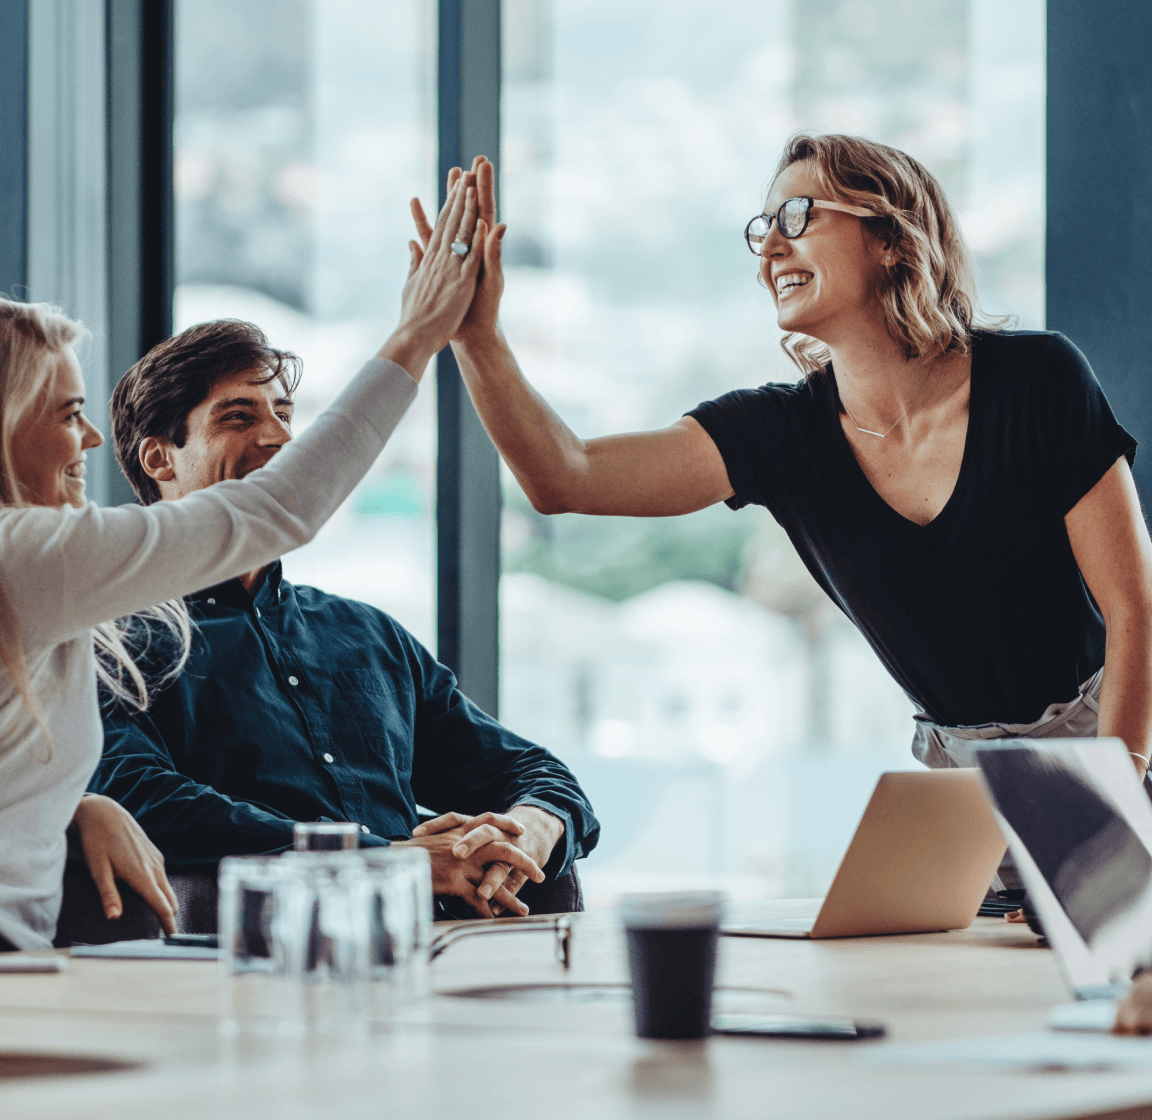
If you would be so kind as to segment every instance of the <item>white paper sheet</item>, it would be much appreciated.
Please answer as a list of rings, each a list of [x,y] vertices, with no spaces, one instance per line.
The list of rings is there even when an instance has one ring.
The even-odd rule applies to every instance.
[[[1114,1024],[1119,1001],[1112,999],[1092,999],[1057,1005],[1050,1014],[1048,1026],[1054,1030],[1102,1032],[1110,1032]]]
[[[194,946],[166,945],[162,939],[136,940],[89,946],[72,946],[71,955],[78,958],[146,959],[177,960],[217,960],[220,952],[216,949]]]
[[[862,1060],[884,1065],[945,1066],[983,1072],[994,1070],[1017,1072],[1076,1072],[1152,1068],[1152,1039],[1119,1037],[1110,1035],[1062,1031],[1003,1037],[988,1037],[917,1044],[876,1047],[861,1055]]]

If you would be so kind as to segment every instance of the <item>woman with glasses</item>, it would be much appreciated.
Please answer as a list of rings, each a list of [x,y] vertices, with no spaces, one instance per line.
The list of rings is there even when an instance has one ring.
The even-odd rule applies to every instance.
[[[978,323],[972,264],[941,186],[916,160],[890,147],[847,136],[798,136],[788,143],[762,211],[744,231],[802,380],[734,392],[700,405],[663,430],[583,440],[571,431],[524,378],[497,327],[502,226],[494,226],[476,299],[453,343],[461,372],[489,433],[537,511],[656,517],[688,513],[724,500],[734,510],[750,503],[765,505],[784,527],[812,575],[863,634],[918,708],[913,751],[929,766],[971,765],[971,741],[1004,736],[1121,736],[1143,775],[1152,735],[1152,552],[1129,469],[1136,443],[1117,422],[1083,355],[1061,334],[1004,330]],[[490,171],[480,164],[481,212],[493,217]]]

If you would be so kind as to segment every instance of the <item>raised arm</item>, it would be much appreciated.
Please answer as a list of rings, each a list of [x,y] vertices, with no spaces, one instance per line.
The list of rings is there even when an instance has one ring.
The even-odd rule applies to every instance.
[[[485,243],[483,265],[476,297],[451,342],[464,382],[487,432],[536,509],[544,513],[576,512],[607,515],[664,516],[693,512],[731,496],[733,492],[721,455],[703,428],[691,418],[683,418],[665,429],[585,440],[573,433],[523,375],[496,322],[502,289],[501,244],[505,226],[495,224],[494,176],[491,163],[479,156],[473,166],[479,197],[479,214],[492,230]],[[416,199],[412,209],[422,241],[427,245],[435,235]]]
[[[469,337],[452,343],[467,389],[485,428],[535,508],[543,513],[575,512],[600,515],[665,516],[693,512],[731,496],[733,492],[722,457],[712,440],[696,421],[688,416],[661,430],[583,440],[570,429],[525,378],[501,333],[496,329],[486,337]]]
[[[102,508],[91,502],[80,508],[25,507],[0,510],[0,577],[15,610],[24,650],[30,654],[71,638],[98,624],[262,566],[311,539],[369,469],[414,398],[417,381],[428,361],[456,330],[474,294],[486,224],[476,218],[475,188],[465,179],[449,197],[425,251],[412,244],[412,267],[403,293],[401,323],[377,355],[303,435],[286,446],[264,467],[239,480],[227,480],[180,499],[142,507]],[[453,237],[471,235],[479,251],[462,259],[448,249]]]

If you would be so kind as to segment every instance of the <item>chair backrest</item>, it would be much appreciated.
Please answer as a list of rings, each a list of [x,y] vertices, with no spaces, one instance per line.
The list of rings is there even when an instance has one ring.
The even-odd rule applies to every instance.
[[[162,932],[159,920],[143,898],[124,883],[117,883],[124,907],[120,919],[110,920],[105,917],[99,894],[85,863],[81,860],[69,859],[65,868],[63,900],[54,942],[59,948],[79,944],[104,944],[117,941],[159,938]],[[178,901],[177,928],[181,933],[216,933],[216,883],[214,875],[175,875],[168,877]]]

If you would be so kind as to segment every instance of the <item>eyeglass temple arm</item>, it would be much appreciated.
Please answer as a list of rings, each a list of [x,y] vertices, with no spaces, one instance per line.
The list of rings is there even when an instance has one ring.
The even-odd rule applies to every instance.
[[[863,207],[823,200],[813,200],[812,208],[826,208],[859,217],[879,217],[874,211]]]
[[[467,922],[446,931],[432,940],[429,947],[429,961],[434,960],[452,945],[466,937],[507,932],[551,931],[555,933],[557,956],[566,971],[571,965],[572,924],[570,915],[562,914],[544,918],[526,919],[515,918],[490,922]]]

